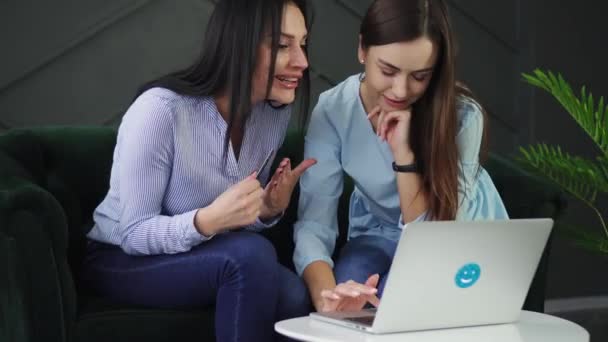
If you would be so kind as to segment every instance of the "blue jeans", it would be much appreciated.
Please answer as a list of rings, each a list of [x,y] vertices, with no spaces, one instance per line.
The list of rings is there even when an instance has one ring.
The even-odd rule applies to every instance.
[[[188,252],[170,255],[140,256],[128,256],[119,247],[90,241],[83,270],[83,280],[87,286],[99,295],[121,302],[158,308],[185,309],[215,306],[215,332],[217,341],[271,341],[275,338],[274,323],[280,320],[309,314],[311,307],[311,302],[305,285],[297,275],[279,264],[272,244],[259,234],[247,232],[232,232],[216,236],[212,239],[197,246]]]
[[[337,283],[341,283],[350,280],[363,283],[373,274],[380,274],[380,279],[378,286],[378,296],[381,297],[386,281],[387,276],[392,262],[397,245],[398,243],[378,236],[361,235],[351,239],[345,244],[341,251],[334,268],[334,272]]]

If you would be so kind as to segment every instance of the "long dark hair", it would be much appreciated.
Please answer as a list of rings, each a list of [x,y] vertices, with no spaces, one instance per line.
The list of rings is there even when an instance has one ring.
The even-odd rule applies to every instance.
[[[459,151],[456,143],[457,125],[457,117],[456,96],[471,96],[467,89],[462,87],[456,82],[455,69],[455,44],[446,4],[444,0],[375,0],[368,10],[363,20],[360,31],[362,48],[366,49],[371,46],[388,44],[405,41],[411,41],[421,37],[426,37],[432,41],[438,49],[438,57],[430,83],[423,96],[413,104],[410,128],[410,143],[423,179],[423,190],[428,196],[428,207],[432,220],[454,220],[458,209],[458,195]]]
[[[281,29],[283,11],[286,5],[291,3],[297,6],[303,14],[308,31],[310,33],[310,21],[306,0],[218,0],[208,22],[204,36],[201,55],[192,65],[185,69],[175,72],[143,85],[138,91],[138,95],[153,87],[164,87],[182,95],[201,96],[214,96],[224,92],[229,99],[227,128],[225,146],[226,151],[235,121],[245,123],[252,109],[251,99],[253,90],[252,81],[258,55],[258,48],[268,34],[272,35],[271,58],[266,95],[269,95],[274,77],[275,65]],[[308,69],[305,69],[296,92],[295,108],[299,110],[301,128],[307,120],[310,92],[310,81]]]

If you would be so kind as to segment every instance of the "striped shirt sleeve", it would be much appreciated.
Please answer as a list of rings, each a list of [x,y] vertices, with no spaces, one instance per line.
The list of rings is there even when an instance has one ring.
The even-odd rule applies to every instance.
[[[120,193],[119,217],[121,229],[120,244],[125,253],[136,255],[170,254],[188,251],[194,246],[207,239],[197,231],[194,225],[195,210],[172,216],[162,215],[162,204],[171,173],[174,150],[174,126],[172,118],[171,100],[149,94],[143,94],[134,102],[125,115],[119,131],[117,145],[119,152],[118,178]]]

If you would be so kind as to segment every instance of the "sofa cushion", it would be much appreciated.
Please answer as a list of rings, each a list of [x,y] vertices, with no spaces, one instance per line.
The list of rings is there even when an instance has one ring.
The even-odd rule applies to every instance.
[[[119,342],[142,341],[214,341],[214,308],[209,308],[205,310],[190,311],[180,310],[163,310],[113,303],[100,298],[79,296],[79,312],[75,340],[79,341],[96,342],[115,341]]]

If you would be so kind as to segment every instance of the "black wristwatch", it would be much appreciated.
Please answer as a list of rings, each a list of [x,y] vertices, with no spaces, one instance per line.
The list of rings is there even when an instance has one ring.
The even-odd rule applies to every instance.
[[[396,172],[418,172],[417,164],[414,162],[410,164],[402,165],[398,165],[394,162],[393,161],[392,166],[393,170]]]

